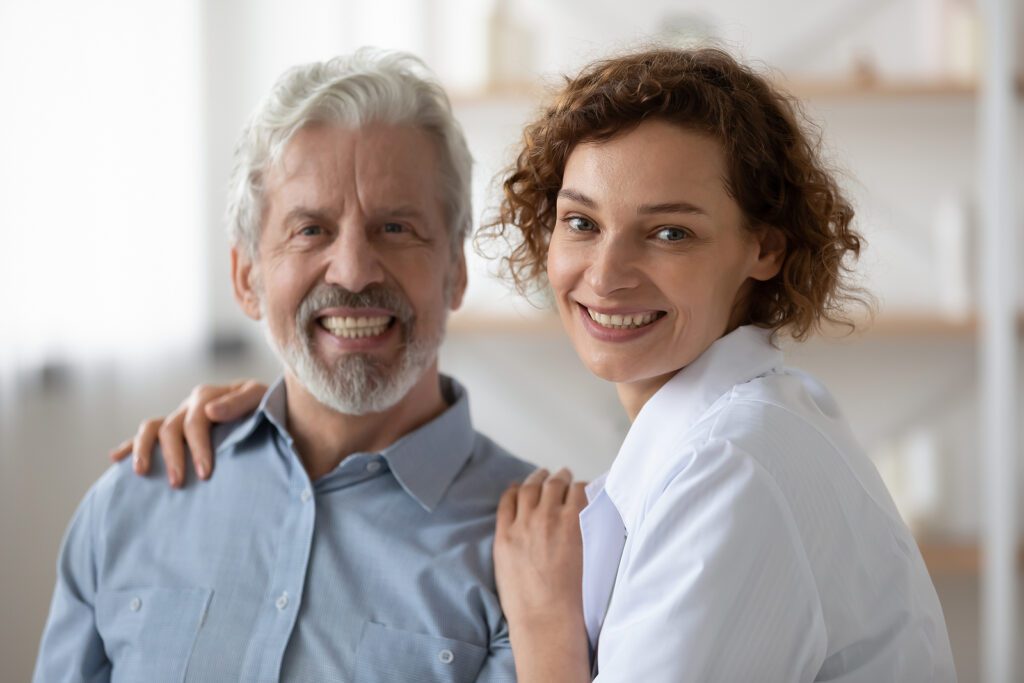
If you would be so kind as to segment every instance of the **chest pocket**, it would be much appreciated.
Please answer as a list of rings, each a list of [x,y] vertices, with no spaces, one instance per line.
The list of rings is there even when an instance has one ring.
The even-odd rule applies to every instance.
[[[405,683],[411,681],[419,683],[468,683],[476,680],[487,652],[486,648],[462,641],[394,629],[377,623],[366,622],[356,653],[355,683]]]
[[[147,681],[147,683],[180,682],[184,679],[190,656],[212,596],[212,590],[201,588],[138,588],[128,590],[102,591],[97,594],[96,613],[97,627],[112,667],[112,681]]]

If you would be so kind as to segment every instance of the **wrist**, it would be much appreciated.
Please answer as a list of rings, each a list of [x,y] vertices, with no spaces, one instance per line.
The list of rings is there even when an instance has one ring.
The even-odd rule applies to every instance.
[[[518,680],[522,683],[546,683],[557,680],[563,683],[590,683],[590,652],[585,626],[581,616],[577,619],[564,617],[554,618],[546,617],[519,624],[515,627],[510,624],[509,635],[514,657]]]

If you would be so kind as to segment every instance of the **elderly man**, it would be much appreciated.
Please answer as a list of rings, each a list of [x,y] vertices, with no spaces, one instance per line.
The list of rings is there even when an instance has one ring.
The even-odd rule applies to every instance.
[[[70,525],[60,554],[57,584],[37,663],[36,680],[215,681],[493,681],[514,679],[514,665],[492,577],[491,551],[495,506],[505,486],[531,470],[472,429],[465,390],[438,372],[437,353],[449,311],[458,307],[467,281],[462,244],[469,224],[470,154],[444,94],[412,56],[362,51],[351,57],[295,68],[284,75],[253,117],[238,146],[230,206],[231,269],[236,299],[247,316],[260,321],[284,368],[284,377],[267,391],[256,413],[213,431],[219,474],[206,484],[173,490],[156,478],[134,477],[127,461],[111,469],[90,489]]]

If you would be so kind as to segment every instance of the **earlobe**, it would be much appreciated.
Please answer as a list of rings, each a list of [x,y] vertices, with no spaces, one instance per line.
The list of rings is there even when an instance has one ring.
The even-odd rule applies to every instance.
[[[764,226],[756,233],[756,239],[759,249],[756,261],[750,275],[754,279],[760,281],[770,280],[780,272],[786,252],[786,238],[781,230],[773,226]]]
[[[234,296],[240,307],[247,316],[254,320],[260,320],[261,312],[258,293],[254,280],[255,276],[253,261],[236,246],[231,248],[231,273]]]

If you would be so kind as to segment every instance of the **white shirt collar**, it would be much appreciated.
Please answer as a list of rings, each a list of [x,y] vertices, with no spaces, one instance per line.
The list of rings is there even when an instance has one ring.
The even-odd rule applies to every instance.
[[[651,479],[663,468],[663,460],[677,443],[717,400],[735,386],[749,381],[780,367],[783,362],[782,352],[771,343],[770,331],[751,326],[742,326],[714,342],[701,356],[678,372],[647,401],[633,423],[604,482],[607,493],[619,512],[627,533],[631,533],[652,483]],[[599,491],[592,490],[587,493],[595,496]]]

